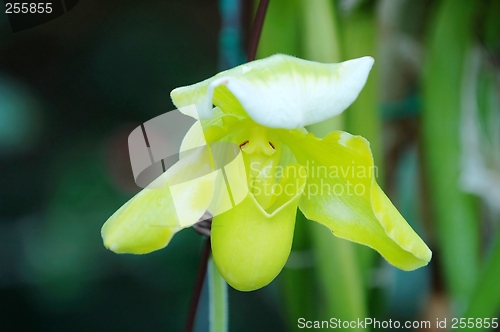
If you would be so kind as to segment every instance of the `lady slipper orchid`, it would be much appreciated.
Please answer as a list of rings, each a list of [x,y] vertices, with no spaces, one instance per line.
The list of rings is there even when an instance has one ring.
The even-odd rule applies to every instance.
[[[335,130],[321,140],[305,130],[305,126],[325,120],[339,114],[355,100],[365,83],[374,61],[370,56],[335,64],[326,64],[308,61],[285,55],[274,55],[220,73],[200,83],[175,89],[171,93],[172,100],[182,113],[198,119],[183,140],[181,151],[219,142],[233,143],[237,148],[237,157],[223,176],[208,172],[201,176],[176,186],[171,185],[175,180],[197,172],[213,162],[213,156],[208,153],[194,153],[179,161],[156,180],[156,188],[143,189],[109,218],[101,230],[105,246],[114,252],[141,254],[164,248],[177,231],[195,224],[207,210],[213,214],[211,242],[214,261],[221,274],[233,288],[243,291],[251,291],[269,284],[279,273],[287,261],[292,244],[297,206],[308,219],[326,225],[336,236],[374,248],[390,263],[403,270],[414,270],[430,262],[432,252],[407,223],[378,185],[370,147],[366,138]],[[229,185],[230,207],[227,193],[223,196],[218,188],[232,178]]]

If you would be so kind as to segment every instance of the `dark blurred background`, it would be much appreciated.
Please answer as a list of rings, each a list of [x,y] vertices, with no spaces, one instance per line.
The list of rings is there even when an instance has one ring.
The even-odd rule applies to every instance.
[[[173,88],[201,80],[215,74],[218,64],[217,53],[220,18],[216,1],[170,1],[84,0],[65,15],[37,27],[12,33],[6,13],[0,16],[0,331],[182,331],[196,274],[201,248],[202,238],[190,229],[180,232],[166,249],[146,256],[118,255],[104,249],[99,230],[105,220],[139,189],[133,181],[128,153],[127,138],[131,130],[153,117],[173,109],[169,94]],[[241,324],[250,332],[268,320],[279,326],[281,318],[268,308],[275,299],[265,291],[249,294],[230,294],[240,299],[233,302],[231,320],[236,323],[252,312],[262,318]]]
[[[182,331],[201,256],[203,239],[190,228],[178,233],[166,249],[144,256],[116,255],[103,247],[99,230],[107,218],[139,190],[133,181],[127,143],[129,132],[144,122],[173,109],[169,94],[174,87],[195,83],[241,61],[248,38],[255,1],[209,0],[105,0],[82,0],[67,13],[45,24],[13,33],[3,9],[0,20],[0,331]],[[242,293],[229,289],[229,331],[274,331],[297,330],[297,319],[362,318],[430,320],[458,317],[498,317],[500,309],[500,118],[500,0],[271,0],[259,50],[259,57],[282,52],[318,61],[335,62],[365,55],[375,56],[375,66],[360,97],[344,114],[342,129],[368,138],[380,173],[378,180],[396,206],[433,251],[433,259],[428,267],[407,273],[388,265],[374,251],[352,244],[352,248],[332,236],[324,243],[315,229],[298,221],[290,262],[272,284],[256,292]],[[203,294],[195,331],[207,331],[207,290]],[[241,18],[235,31],[230,28],[236,22],[221,14],[237,2],[241,5]],[[349,307],[355,294],[359,301]]]

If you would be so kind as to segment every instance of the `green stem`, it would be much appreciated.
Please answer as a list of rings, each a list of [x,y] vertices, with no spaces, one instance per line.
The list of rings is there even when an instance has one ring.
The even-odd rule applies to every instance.
[[[303,29],[302,34],[302,56],[306,59],[321,62],[341,62],[341,53],[338,32],[338,24],[333,2],[326,0],[316,0],[314,1],[305,1],[301,2],[302,22]],[[326,121],[308,126],[308,130],[320,138],[324,137],[333,130],[338,130],[342,128],[343,120],[343,115],[341,115]]]
[[[460,190],[459,183],[461,150],[459,129],[461,102],[461,84],[465,53],[470,44],[473,25],[474,10],[476,2],[469,0],[458,1],[452,0],[444,0],[438,10],[430,38],[429,49],[424,80],[424,110],[422,122],[428,188],[437,230],[437,238],[444,275],[458,313],[462,312],[473,291],[476,282],[479,263],[479,230],[475,200]]]
[[[471,299],[469,307],[465,314],[465,318],[493,317],[497,317],[500,310],[500,285],[499,281],[500,279],[500,231],[497,236],[495,245],[487,266],[482,276],[477,284],[475,292]]]
[[[209,298],[209,314],[210,332],[224,332],[228,330],[228,305],[227,284],[220,274],[214,263],[213,258],[210,258],[208,265],[208,276]]]
[[[479,279],[464,316],[467,318],[490,317],[498,317],[500,310],[500,227],[497,231],[496,237],[492,243],[493,244],[491,254],[485,262],[485,268]],[[487,7],[482,9],[486,11],[483,23],[485,49],[493,49],[500,43],[500,23],[498,20],[500,13],[500,2],[496,1],[491,1]],[[487,90],[496,91],[497,85],[495,81],[483,78],[485,80],[482,90],[485,95]],[[490,108],[484,110],[488,115],[488,111],[493,112],[498,111],[492,104],[486,102],[483,108]],[[500,222],[500,218],[497,218],[496,222]],[[483,330],[490,330],[488,328]],[[489,77],[489,73],[486,77]]]
[[[359,266],[355,244],[333,236],[330,230],[321,225],[313,222],[311,226],[316,263],[319,281],[323,295],[326,300],[326,308],[320,317],[335,317],[343,321],[350,320],[364,319],[367,315],[366,306],[366,295]],[[364,329],[353,328],[352,331],[369,331],[368,326]]]
[[[270,2],[266,16],[267,18],[264,23],[261,37],[257,53],[257,58],[264,58],[272,55],[276,53],[284,53],[298,56],[298,40],[297,36],[299,32],[297,26],[298,16],[298,4],[299,0],[287,0],[285,1],[274,1]]]

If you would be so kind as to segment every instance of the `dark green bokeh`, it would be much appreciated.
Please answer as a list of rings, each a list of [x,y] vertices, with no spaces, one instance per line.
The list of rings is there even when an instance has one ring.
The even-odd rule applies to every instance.
[[[4,98],[0,101],[0,159],[0,331],[179,331],[183,328],[200,258],[202,238],[190,229],[180,232],[165,250],[143,256],[117,255],[103,248],[100,229],[105,220],[138,190],[133,181],[128,154],[127,137],[132,129],[151,118],[173,109],[169,94],[174,87],[189,84],[213,75],[217,69],[217,49],[220,24],[217,1],[82,1],[69,13],[41,26],[12,34],[6,16],[0,17],[0,84]],[[248,295],[232,292],[231,322],[240,331],[251,331],[272,325],[279,329],[281,318],[275,314],[276,299],[267,290]],[[250,324],[246,321],[249,312],[261,318]]]
[[[140,189],[134,184],[128,154],[127,138],[131,130],[148,120],[174,108],[168,95],[173,88],[206,79],[218,71],[219,47],[226,45],[218,39],[221,23],[216,0],[173,1],[81,0],[70,12],[46,24],[13,34],[6,15],[0,16],[0,252],[0,331],[182,331],[200,259],[202,238],[189,228],[177,234],[166,249],[144,256],[117,255],[103,248],[99,230],[106,219]],[[446,0],[437,1],[385,0],[338,1],[320,0],[313,5],[307,0],[271,0],[260,51],[339,60],[366,55],[374,56],[377,62],[367,86],[356,103],[346,112],[343,129],[370,139],[385,190],[406,219],[427,242],[435,254],[430,266],[407,274],[386,264],[376,253],[358,245],[351,261],[322,250],[330,245],[331,234],[312,234],[307,220],[299,216],[291,262],[271,285],[257,292],[245,293],[229,290],[230,331],[280,331],[297,329],[297,318],[326,320],[338,316],[350,317],[357,310],[377,319],[421,320],[445,317],[498,317],[500,294],[499,202],[488,200],[487,192],[466,190],[458,180],[463,174],[461,133],[464,83],[476,82],[477,119],[480,130],[481,152],[494,175],[500,174],[499,101],[500,6],[498,1]],[[482,55],[478,77],[466,77],[471,50],[478,49]],[[197,331],[207,331],[207,302],[205,293],[197,322]],[[341,300],[354,294],[348,285],[363,285],[356,293],[356,304],[352,310]],[[243,21],[248,29],[253,5],[248,0],[243,8]],[[361,268],[335,270],[353,263]],[[319,16],[324,8],[331,8],[331,15]]]

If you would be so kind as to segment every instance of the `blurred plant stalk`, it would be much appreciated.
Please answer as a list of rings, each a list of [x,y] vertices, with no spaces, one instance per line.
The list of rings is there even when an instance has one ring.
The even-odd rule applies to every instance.
[[[461,81],[463,76],[464,56],[470,46],[473,28],[474,6],[476,2],[472,0],[445,0],[440,3],[430,32],[427,58],[423,83],[424,110],[422,119],[424,152],[429,200],[431,204],[433,225],[436,230],[436,244],[438,245],[444,278],[454,304],[455,314],[463,312],[471,296],[477,281],[479,266],[479,248],[480,238],[476,199],[459,188],[460,160],[460,121]]]
[[[228,331],[228,303],[227,284],[220,274],[212,258],[210,256],[208,264],[208,275],[209,297],[209,316],[210,332],[224,332]]]
[[[373,1],[361,8],[356,8],[350,12],[340,16],[340,34],[342,42],[342,61],[368,55],[375,56],[375,64],[362,91],[354,103],[343,113],[345,117],[345,130],[354,135],[361,135],[369,141],[377,171],[377,181],[383,188],[383,162],[381,130],[382,126],[379,108],[380,103],[378,86],[379,80],[379,70],[377,64],[377,45],[378,39],[377,18]],[[359,256],[361,272],[365,279],[365,283],[378,257],[376,252],[365,246],[356,246],[356,250]]]
[[[485,175],[496,177],[484,180],[490,185],[495,186],[500,170],[498,162],[500,139],[500,97],[497,92],[500,85],[498,78],[498,64],[492,68],[493,56],[500,51],[500,22],[498,18],[500,14],[500,1],[491,1],[482,8],[485,18],[481,23],[483,30],[482,53],[478,51],[477,47],[473,50],[479,57],[478,67],[484,65],[483,71],[476,67],[476,73],[472,79],[476,81],[471,84],[477,88],[469,92],[473,97],[474,108],[472,112],[476,112],[476,121],[483,124],[477,126],[484,130],[478,140],[487,149],[479,149],[489,155],[490,163],[484,162],[489,166],[494,168]],[[498,317],[500,310],[500,202],[497,195],[487,190],[480,192],[475,192],[482,197],[484,202],[491,212],[493,227],[497,228],[496,235],[492,240],[491,250],[487,250],[488,255],[484,262],[467,309],[464,315],[466,319],[484,317],[489,318]],[[483,327],[476,330],[491,330]],[[481,114],[483,122],[479,120]]]

